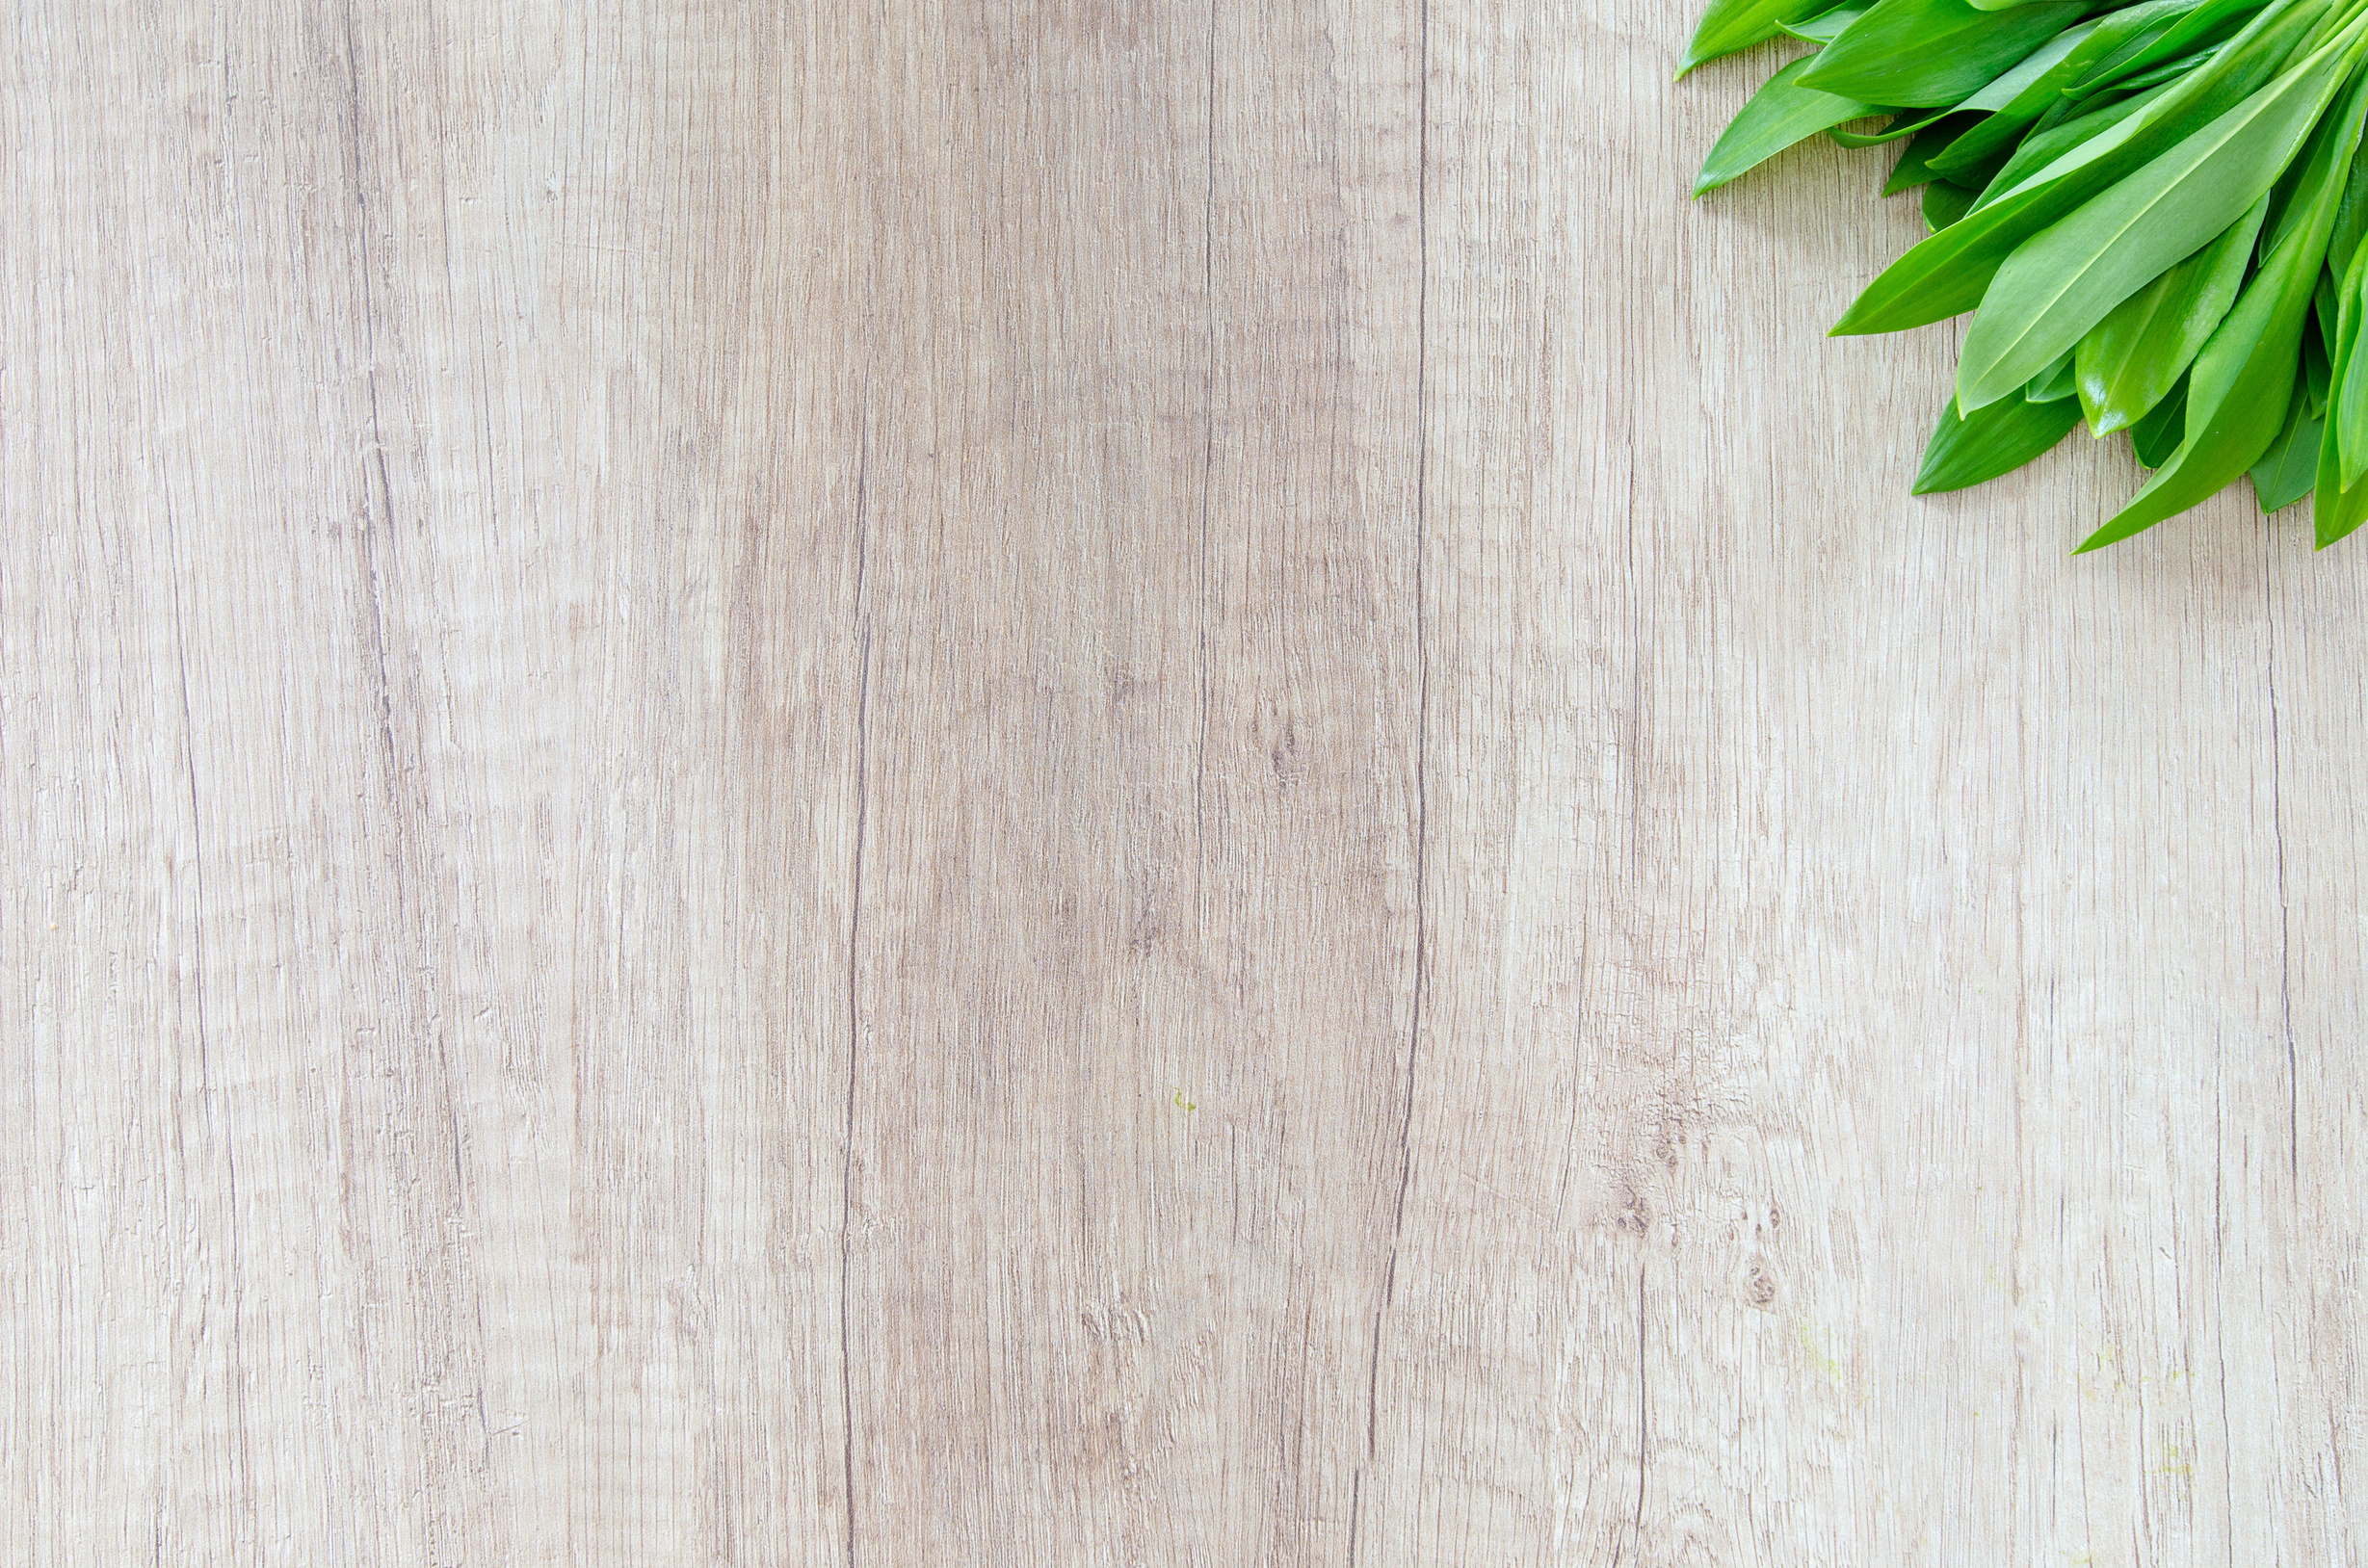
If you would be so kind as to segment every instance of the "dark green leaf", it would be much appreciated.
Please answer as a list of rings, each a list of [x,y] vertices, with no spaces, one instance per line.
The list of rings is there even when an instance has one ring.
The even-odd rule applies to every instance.
[[[2006,400],[1976,412],[1970,419],[1960,417],[1953,402],[1946,405],[1927,448],[1911,492],[1920,495],[1960,489],[2002,475],[2053,448],[2078,422],[2078,405],[2067,399],[2037,404],[2018,400]]]
[[[2303,393],[2308,417],[2313,420],[2322,419],[2331,388],[2331,363],[2315,312],[2306,318],[2303,331],[2302,363]]]
[[[1972,205],[1977,193],[1942,180],[1934,180],[1926,185],[1921,208],[1928,228],[1936,233],[1959,222]]]
[[[2077,351],[2078,387],[2092,432],[2100,436],[2133,424],[2167,395],[2234,303],[2248,269],[2267,205],[2263,200],[2203,249],[2176,265],[2120,303],[2083,337]]]
[[[2263,512],[2275,512],[2309,494],[2315,483],[2323,422],[2309,414],[2304,395],[2298,386],[2282,431],[2250,471],[2250,478]]]
[[[1951,116],[1917,132],[1894,168],[1881,194],[1886,196],[1927,182],[1934,177],[1930,168],[1930,157],[1947,146],[1952,139],[1973,121],[1971,117]]]
[[[1971,129],[1934,163],[1935,170],[1970,185],[1963,172],[1994,159],[2002,164],[2016,143],[2049,109],[2062,102],[2061,87],[2085,67],[2091,46],[2097,43],[2101,23],[2091,22],[2067,29],[1958,107],[1965,111],[1992,111],[1986,119]]]
[[[2184,374],[2171,390],[2142,419],[2130,428],[2133,452],[2141,465],[2150,469],[2158,468],[2176,451],[2183,440],[2190,379]]]
[[[2137,91],[2177,78],[2206,64],[2218,51],[2218,45],[2177,60],[2167,62],[2150,69],[2129,76],[2115,85],[2122,91]]]
[[[1865,101],[1912,106],[1952,106],[2010,68],[2041,44],[2079,20],[2087,7],[2082,0],[2038,0],[2007,12],[1984,13],[1962,0],[1881,0],[1818,56],[1808,86]]]
[[[1814,56],[1789,63],[1766,83],[1741,110],[1712,148],[1692,191],[1697,197],[1729,181],[1780,151],[1830,126],[1874,113],[1874,106],[1801,87],[1798,80]]]
[[[2368,520],[2368,483],[2358,484],[2347,491],[2339,488],[2330,426],[2323,436],[2313,503],[2316,548],[2323,549],[2349,536]]]
[[[2171,90],[2167,85],[2125,99],[2098,98],[2076,103],[2065,99],[2064,119],[2036,126],[1986,186],[1984,205],[2018,189],[2032,173],[2050,165],[2082,143],[2098,136],[2128,118],[2142,112]]]

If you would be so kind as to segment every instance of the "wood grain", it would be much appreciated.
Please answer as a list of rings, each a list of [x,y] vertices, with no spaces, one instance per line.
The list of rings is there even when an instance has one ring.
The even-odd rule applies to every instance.
[[[1823,327],[1918,227],[1873,155],[1808,146],[1697,204],[1686,177],[1766,62],[1666,79],[1689,17],[1594,4],[864,0],[855,7],[23,0],[0,45],[0,1560],[37,1564],[2305,1564],[2359,1562],[2367,1537],[2360,833],[2368,564],[2232,495],[2102,556],[2065,555],[2136,483],[2119,448],[2080,444],[1964,496],[1906,499],[1956,332],[1829,341]]]

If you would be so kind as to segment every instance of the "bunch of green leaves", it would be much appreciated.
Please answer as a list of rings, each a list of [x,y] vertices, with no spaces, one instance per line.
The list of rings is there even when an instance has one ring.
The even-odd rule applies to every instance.
[[[1928,236],[1877,277],[1833,328],[1837,335],[1899,330],[1979,310],[1962,345],[1956,387],[1924,456],[1914,492],[1953,490],[1999,476],[2051,449],[2084,419],[2095,437],[2124,430],[2151,478],[2081,549],[2117,542],[2189,509],[2248,473],[2267,512],[2311,496],[2321,548],[2368,522],[2368,353],[2357,351],[2368,288],[2368,158],[2357,157],[2368,109],[2368,0],[1712,0],[1679,70],[1784,37],[1811,45],[1753,94],[1709,153],[1695,194],[1718,188],[1793,144],[1822,133],[1850,147],[1903,144],[1883,195],[1920,188]]]

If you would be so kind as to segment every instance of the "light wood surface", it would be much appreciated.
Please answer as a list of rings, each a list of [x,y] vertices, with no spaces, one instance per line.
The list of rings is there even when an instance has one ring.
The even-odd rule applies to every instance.
[[[2239,493],[2100,557],[2066,556],[2136,483],[2124,454],[2077,439],[2023,475],[1959,497],[1906,498],[1958,331],[1829,341],[1823,327],[1919,229],[1911,199],[1874,202],[1885,156],[1810,146],[1695,205],[1687,176],[1768,59],[1667,82],[1688,10],[1478,0],[788,4],[18,0],[0,48],[0,1561],[44,1564],[2355,1564],[2368,1549],[2361,1041],[2368,548],[2327,553]]]

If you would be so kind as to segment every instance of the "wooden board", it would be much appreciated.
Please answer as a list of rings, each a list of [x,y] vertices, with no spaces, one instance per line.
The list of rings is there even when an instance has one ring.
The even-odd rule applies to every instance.
[[[2066,556],[2136,483],[2126,456],[2078,439],[2022,475],[1959,497],[1905,497],[1957,330],[1829,341],[1824,326],[1919,230],[1909,198],[1875,203],[1884,155],[1808,146],[1697,205],[1689,172],[1767,61],[1666,81],[1690,16],[1536,0],[800,5],[25,2],[0,27],[0,1559],[38,1564],[2297,1564],[2356,1561],[2368,1533],[2360,978],[2368,558],[2233,495],[2102,556]]]

